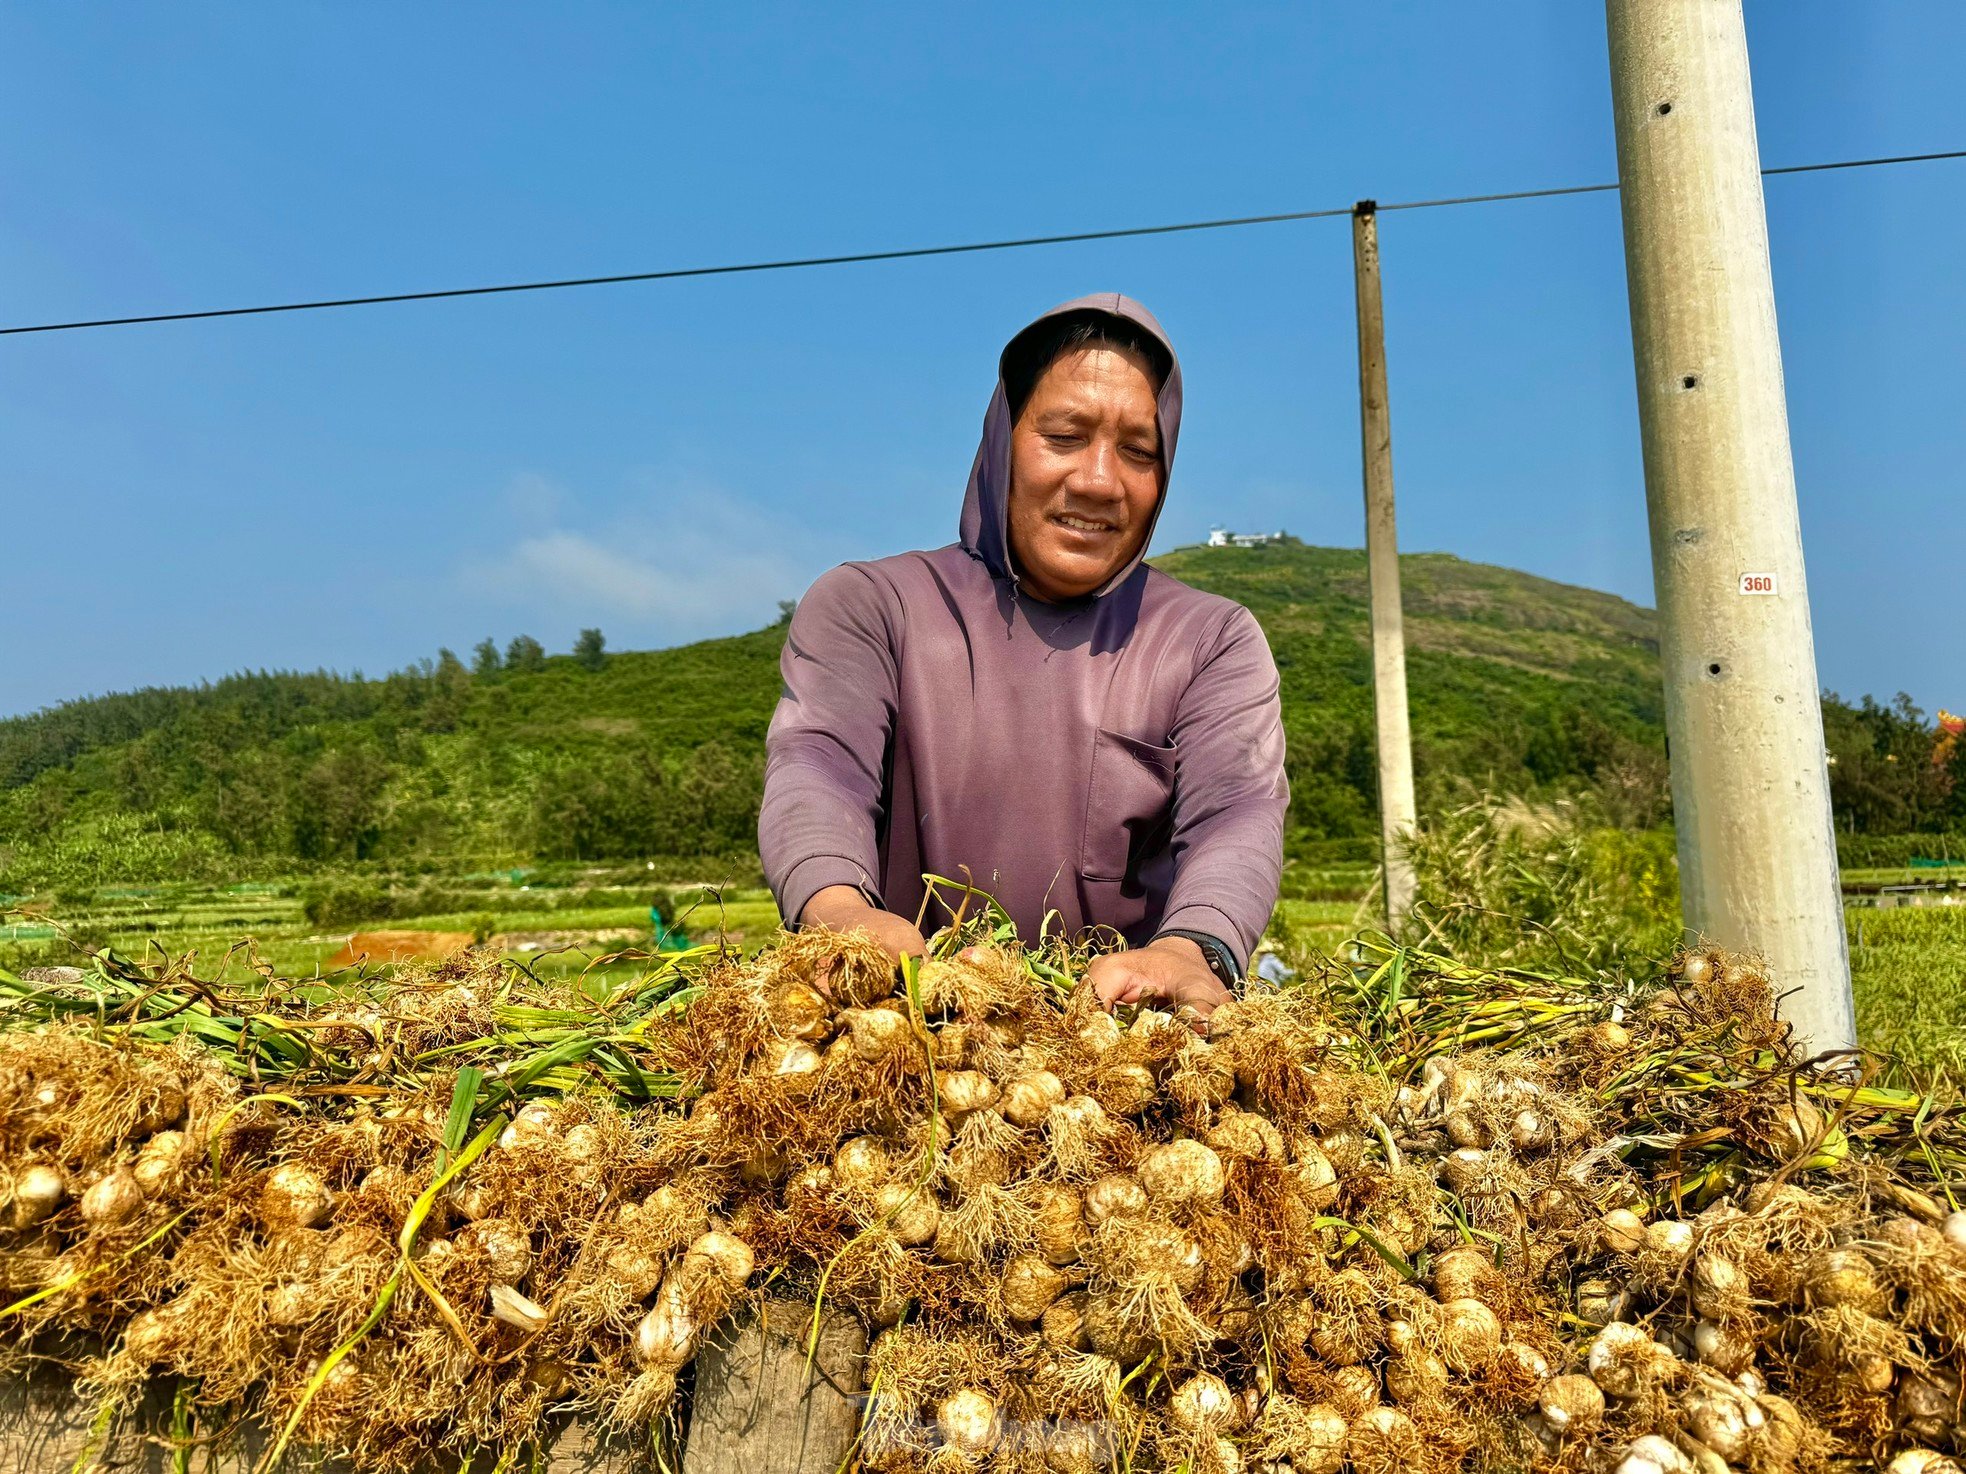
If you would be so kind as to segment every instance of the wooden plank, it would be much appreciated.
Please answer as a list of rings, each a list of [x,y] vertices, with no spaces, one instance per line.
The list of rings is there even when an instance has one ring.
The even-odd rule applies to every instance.
[[[28,1377],[10,1377],[0,1384],[0,1474],[39,1474],[85,1466],[92,1449],[117,1459],[117,1467],[141,1472],[143,1466],[133,1441],[117,1437],[120,1430],[110,1429],[105,1437],[92,1436],[95,1408],[74,1395],[69,1379],[55,1370],[37,1370]]]
[[[808,1370],[806,1348],[814,1307],[808,1302],[768,1301],[759,1314],[713,1333],[696,1358],[696,1390],[684,1455],[683,1474],[836,1474],[851,1450],[859,1423],[865,1334],[856,1318],[830,1313],[823,1320],[812,1368]]]
[[[169,1391],[152,1392],[137,1412],[96,1429],[97,1406],[74,1393],[71,1379],[53,1364],[43,1364],[28,1374],[0,1378],[0,1474],[109,1474],[171,1474]],[[563,1420],[536,1462],[522,1466],[549,1474],[637,1474],[650,1466],[638,1454],[640,1440],[606,1433],[589,1419]],[[265,1427],[249,1423],[223,1449],[199,1450],[192,1462],[199,1474],[251,1474],[273,1441]],[[305,1450],[291,1451],[281,1468],[296,1474],[354,1474],[353,1466],[341,1459],[324,1459]],[[480,1450],[469,1467],[483,1469],[497,1465],[497,1452]],[[429,1474],[450,1474],[460,1463],[447,1459]]]

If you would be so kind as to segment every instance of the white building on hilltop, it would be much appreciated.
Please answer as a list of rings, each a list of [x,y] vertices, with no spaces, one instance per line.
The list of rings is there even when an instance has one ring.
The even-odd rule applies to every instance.
[[[1281,530],[1271,533],[1234,533],[1217,524],[1211,527],[1207,545],[1211,547],[1257,547],[1281,543],[1287,535]]]

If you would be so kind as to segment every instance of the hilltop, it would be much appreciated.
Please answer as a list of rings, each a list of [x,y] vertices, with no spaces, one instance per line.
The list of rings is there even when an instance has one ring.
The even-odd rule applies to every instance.
[[[324,673],[249,673],[195,688],[162,688],[74,702],[0,723],[0,890],[50,884],[78,865],[121,879],[292,862],[492,860],[734,854],[749,850],[761,778],[763,738],[777,692],[782,626],[665,650],[611,653],[597,670],[564,655],[475,674],[452,656],[373,681]],[[1656,644],[1651,612],[1612,596],[1438,553],[1402,558],[1417,764],[1424,807],[1488,792],[1535,794],[1594,789],[1621,822],[1655,823],[1666,802]],[[1282,674],[1293,789],[1291,845],[1371,835],[1374,790],[1364,554],[1292,543],[1253,549],[1181,548],[1156,560],[1168,573],[1246,604],[1269,632]]]

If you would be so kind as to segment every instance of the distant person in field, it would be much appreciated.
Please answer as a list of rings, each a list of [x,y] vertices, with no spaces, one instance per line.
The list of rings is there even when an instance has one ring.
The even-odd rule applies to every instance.
[[[782,657],[783,694],[771,725],[759,840],[766,872],[787,924],[866,931],[896,956],[922,952],[923,873],[972,880],[997,898],[1027,939],[1054,910],[1068,933],[1108,927],[1130,946],[1094,961],[1091,984],[1106,1007],[1139,1001],[1209,1013],[1234,990],[1277,901],[1287,792],[1277,670],[1258,622],[1235,602],[1190,588],[1142,561],[1166,495],[1182,411],[1181,369],[1159,323],[1136,301],[1104,293],[1057,307],[1016,335],[1003,352],[961,512],[957,544],[842,566],[821,577],[796,609]]]

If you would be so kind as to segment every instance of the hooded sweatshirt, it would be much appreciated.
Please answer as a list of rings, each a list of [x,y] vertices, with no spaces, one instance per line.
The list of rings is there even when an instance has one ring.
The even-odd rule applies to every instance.
[[[1049,604],[1019,590],[1007,538],[1012,417],[1000,367],[962,507],[957,544],[837,567],[820,578],[796,608],[781,659],[783,694],[771,724],[759,834],[765,873],[788,925],[822,887],[848,883],[884,909],[913,920],[923,906],[925,873],[975,884],[1002,904],[1022,937],[1105,926],[1136,946],[1171,928],[1217,937],[1244,967],[1277,901],[1287,791],[1277,672],[1260,625],[1241,605],[1180,583],[1136,557],[1092,596]],[[1181,371],[1159,325],[1141,305],[1116,293],[1067,302],[1038,320],[1091,309],[1131,319],[1161,340],[1172,366],[1158,396],[1163,507],[1182,414]],[[925,932],[949,918],[926,916]]]

